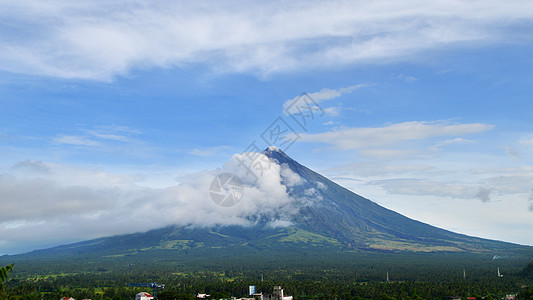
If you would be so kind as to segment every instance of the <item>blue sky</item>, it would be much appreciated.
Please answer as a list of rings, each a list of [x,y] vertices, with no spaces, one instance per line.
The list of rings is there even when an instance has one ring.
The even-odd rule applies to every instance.
[[[533,128],[531,120],[533,76],[532,4],[526,1],[446,1],[430,3],[416,1],[334,2],[298,2],[244,3],[237,1],[192,4],[185,2],[95,2],[81,5],[59,0],[48,2],[26,1],[0,3],[0,215],[0,253],[13,253],[106,235],[138,231],[180,222],[187,213],[220,213],[209,201],[196,206],[168,196],[201,188],[201,183],[254,142],[266,149],[260,135],[278,117],[288,121],[301,137],[286,151],[291,157],[358,193],[414,219],[470,235],[533,245]],[[302,129],[282,110],[303,92],[307,92],[325,112]],[[135,217],[151,213],[158,221],[139,224]],[[160,208],[173,206],[172,215]],[[186,222],[202,224],[202,217]]]

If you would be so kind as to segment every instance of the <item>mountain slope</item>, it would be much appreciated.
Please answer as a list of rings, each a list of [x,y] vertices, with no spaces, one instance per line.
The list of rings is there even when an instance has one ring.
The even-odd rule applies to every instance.
[[[265,155],[281,164],[287,164],[291,170],[304,179],[304,183],[294,187],[289,193],[294,197],[299,198],[311,189],[315,192],[315,197],[323,199],[311,206],[303,207],[296,222],[300,228],[332,237],[354,248],[369,250],[398,250],[421,251],[498,251],[515,247],[511,244],[472,237],[455,233],[413,220],[379,205],[344,188],[321,175],[303,166],[278,149],[270,147],[264,151]]]

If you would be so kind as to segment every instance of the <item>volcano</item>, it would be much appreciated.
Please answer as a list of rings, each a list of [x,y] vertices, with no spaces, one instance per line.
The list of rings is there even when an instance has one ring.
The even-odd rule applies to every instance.
[[[287,193],[300,204],[311,198],[313,204],[301,204],[286,227],[273,227],[268,225],[268,220],[257,221],[253,226],[216,226],[212,227],[170,226],[146,232],[106,237],[27,253],[34,257],[59,254],[64,255],[95,254],[100,256],[113,257],[156,251],[165,251],[169,254],[196,251],[204,253],[210,249],[238,249],[242,251],[250,250],[256,252],[281,249],[314,249],[338,251],[377,252],[429,252],[458,253],[462,252],[491,254],[502,253],[530,252],[532,247],[473,237],[438,228],[409,218],[386,208],[343,187],[302,165],[277,148],[269,147],[263,153],[271,162],[288,168],[300,177],[300,182],[296,185],[287,186]]]

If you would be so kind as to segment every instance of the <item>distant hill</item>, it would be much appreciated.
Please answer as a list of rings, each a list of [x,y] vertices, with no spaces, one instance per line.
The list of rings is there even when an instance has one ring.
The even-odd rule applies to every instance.
[[[271,147],[264,151],[265,155],[279,164],[285,164],[303,179],[301,183],[288,188],[290,196],[296,199],[309,198],[309,191],[313,191],[312,197],[320,200],[311,205],[301,205],[297,214],[293,215],[292,226],[277,228],[270,227],[261,222],[251,227],[229,226],[219,226],[210,228],[171,226],[145,232],[101,238],[27,253],[16,257],[82,256],[95,255],[108,258],[129,256],[152,251],[175,253],[200,251],[207,254],[209,249],[234,249],[251,253],[259,253],[263,251],[315,249],[340,252],[350,251],[363,252],[403,252],[483,253],[481,254],[532,252],[532,247],[478,238],[450,232],[409,218],[379,205],[346,189],[295,161],[277,148]]]

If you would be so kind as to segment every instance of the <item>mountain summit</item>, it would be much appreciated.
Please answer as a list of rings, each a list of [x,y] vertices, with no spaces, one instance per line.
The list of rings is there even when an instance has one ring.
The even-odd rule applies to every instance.
[[[525,250],[530,251],[531,247],[473,237],[455,233],[417,221],[385,208],[370,200],[358,195],[300,164],[276,147],[269,147],[263,153],[271,162],[279,165],[282,170],[290,169],[290,179],[282,176],[282,180],[292,201],[290,220],[285,220],[282,225],[273,226],[271,220],[258,219],[250,226],[224,226],[220,225],[212,227],[170,226],[146,232],[108,237],[31,252],[32,256],[67,254],[93,254],[111,257],[130,255],[148,251],[198,251],[204,252],[223,248],[255,251],[286,249],[332,249],[338,251],[387,252],[449,252],[506,253]]]

